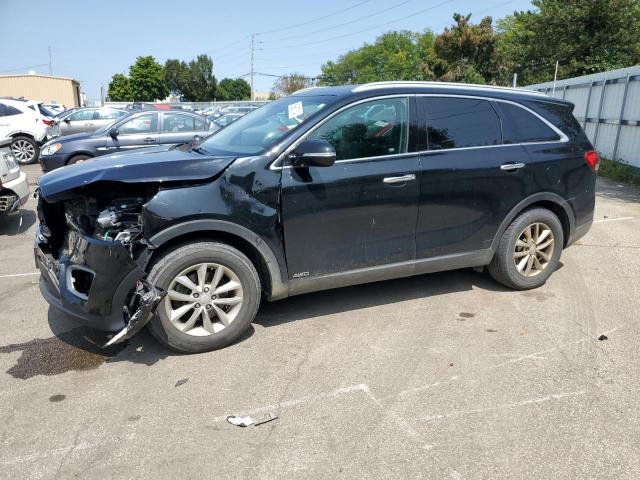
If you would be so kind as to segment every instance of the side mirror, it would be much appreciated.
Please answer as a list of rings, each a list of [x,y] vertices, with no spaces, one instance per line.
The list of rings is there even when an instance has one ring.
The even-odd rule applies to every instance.
[[[333,165],[336,160],[336,152],[333,146],[328,141],[320,139],[315,139],[311,140],[305,140],[298,145],[288,156],[289,161],[293,167],[308,167],[312,166],[323,167],[328,167]]]
[[[64,119],[65,124],[66,123],[70,123],[70,119],[68,117]]]
[[[116,128],[109,130],[109,135],[114,139],[118,137],[119,133],[118,129]]]

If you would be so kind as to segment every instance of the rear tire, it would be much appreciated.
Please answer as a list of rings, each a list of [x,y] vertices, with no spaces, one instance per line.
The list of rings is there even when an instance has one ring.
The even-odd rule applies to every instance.
[[[524,212],[514,219],[502,235],[497,249],[491,262],[488,266],[488,271],[492,278],[503,285],[516,290],[524,290],[536,288],[544,284],[553,272],[557,269],[564,242],[562,225],[554,213],[544,208],[535,208]]]
[[[167,295],[158,307],[149,325],[150,332],[162,344],[180,353],[197,353],[218,349],[229,345],[248,329],[257,312],[261,297],[260,279],[254,266],[244,254],[229,245],[215,242],[198,242],[177,247],[164,254],[152,266],[148,278],[151,283],[167,291]]]
[[[17,136],[12,139],[10,148],[14,157],[19,164],[24,165],[35,163],[38,159],[40,151],[40,146],[34,139],[26,136]]]

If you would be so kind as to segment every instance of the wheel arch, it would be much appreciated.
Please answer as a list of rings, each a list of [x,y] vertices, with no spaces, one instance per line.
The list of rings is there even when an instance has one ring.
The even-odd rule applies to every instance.
[[[498,229],[491,244],[491,251],[496,252],[500,240],[505,231],[514,219],[524,211],[539,207],[547,209],[551,211],[558,217],[563,229],[563,247],[566,247],[574,230],[575,222],[575,217],[572,209],[568,202],[558,195],[551,192],[543,192],[533,195],[525,199],[516,205],[503,220]]]
[[[154,247],[152,253],[143,266],[144,269],[164,252],[178,245],[202,240],[217,241],[227,244],[237,249],[247,256],[257,269],[267,300],[276,300],[289,296],[288,285],[283,282],[283,278],[277,258],[270,247],[258,235],[246,228],[231,222],[222,220],[204,219],[186,222],[169,227],[152,236],[149,241]]]
[[[72,154],[74,155],[69,156],[65,162],[65,166],[69,164],[73,158],[80,156],[85,156],[89,158],[93,158],[96,156],[90,152],[84,151],[77,151]]]
[[[8,135],[8,138],[25,137],[27,137],[37,142],[35,136],[31,133],[21,131],[17,131]]]

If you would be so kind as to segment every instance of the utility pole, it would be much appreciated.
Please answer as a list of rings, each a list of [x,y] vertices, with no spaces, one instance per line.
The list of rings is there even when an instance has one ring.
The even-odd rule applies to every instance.
[[[518,74],[516,73],[514,73],[513,78],[513,88],[516,88],[517,86],[517,80]]]
[[[559,62],[557,61],[556,60],[554,77],[553,84],[552,97],[556,98],[555,97],[556,84],[558,71]]]
[[[250,76],[251,98],[253,102],[255,98],[254,87],[254,76],[255,72],[254,71],[255,49],[255,34],[251,34],[251,57]]]
[[[51,48],[49,45],[48,49],[49,61],[49,74],[50,76],[53,74],[52,71],[52,61],[51,52]]]

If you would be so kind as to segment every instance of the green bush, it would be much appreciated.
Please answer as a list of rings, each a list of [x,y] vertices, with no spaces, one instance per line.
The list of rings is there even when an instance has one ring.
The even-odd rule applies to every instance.
[[[634,167],[628,164],[618,161],[602,158],[600,162],[599,173],[602,176],[618,182],[640,186],[640,168]]]

